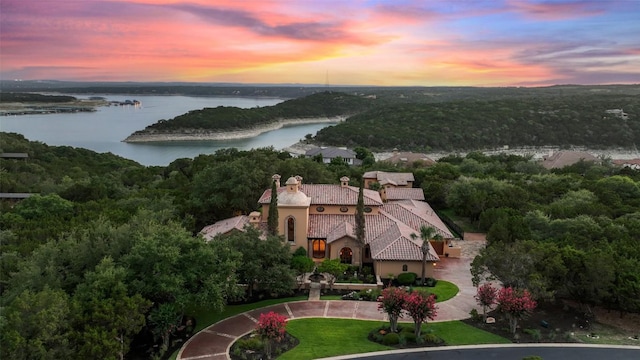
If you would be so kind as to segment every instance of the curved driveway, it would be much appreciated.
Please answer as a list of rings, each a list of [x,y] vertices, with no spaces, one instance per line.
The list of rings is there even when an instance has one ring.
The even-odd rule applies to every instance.
[[[235,340],[253,330],[261,313],[266,313],[272,311],[279,313],[291,319],[314,317],[339,318],[345,318],[365,320],[388,321],[387,315],[379,311],[377,302],[353,301],[321,301],[303,301],[284,303],[253,310],[218,322],[204,329],[189,339],[179,352],[177,359],[182,360],[200,360],[229,359],[228,354],[230,347]],[[468,318],[470,310],[476,306],[474,298],[475,290],[471,282],[469,268],[471,259],[459,259],[443,258],[434,269],[436,278],[446,280],[455,283],[460,289],[459,293],[452,299],[437,304],[438,308],[436,321],[448,321]],[[411,318],[399,319],[410,322]]]

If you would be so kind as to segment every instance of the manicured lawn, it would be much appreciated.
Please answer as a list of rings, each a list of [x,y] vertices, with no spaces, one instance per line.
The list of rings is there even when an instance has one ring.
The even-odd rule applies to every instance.
[[[459,321],[449,321],[447,322],[439,322],[429,323],[426,327],[426,329],[432,329],[434,333],[445,340],[448,345],[461,345],[484,344],[502,344],[511,343],[510,340],[486,331],[471,326]]]
[[[321,295],[320,298],[320,300],[342,300],[342,295]]]
[[[433,294],[437,294],[437,302],[442,302],[448,300],[452,298],[459,292],[459,288],[454,284],[450,282],[442,280],[438,280],[435,287],[414,287],[414,289],[423,289]]]
[[[379,321],[368,321],[344,319],[312,318],[308,319],[291,320],[287,324],[287,331],[300,340],[300,344],[277,359],[289,359],[300,360],[367,352],[387,350],[391,348],[372,342],[367,339],[369,331],[384,324]]]
[[[287,325],[287,331],[300,340],[300,345],[277,359],[294,359],[299,360],[387,350],[391,348],[369,341],[367,337],[370,331],[387,323],[387,322],[340,319],[313,318],[309,319],[290,320]],[[436,335],[445,340],[448,345],[511,343],[508,339],[478,329],[458,321],[434,323],[426,325],[424,329],[432,329]]]

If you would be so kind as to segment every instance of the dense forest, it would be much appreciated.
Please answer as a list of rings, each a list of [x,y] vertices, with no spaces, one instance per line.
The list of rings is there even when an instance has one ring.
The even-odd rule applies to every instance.
[[[478,282],[491,274],[506,284],[530,289],[539,301],[573,300],[588,306],[599,305],[623,312],[640,312],[640,171],[616,168],[608,164],[581,163],[550,172],[528,157],[471,153],[465,157],[450,156],[427,168],[417,163],[402,169],[387,163],[368,161],[366,167],[349,167],[340,161],[324,164],[267,148],[248,151],[228,149],[190,159],[179,159],[165,167],[146,167],[114,155],[29,141],[20,135],[0,133],[1,152],[27,152],[29,159],[0,159],[0,192],[28,192],[37,194],[19,202],[0,202],[0,302],[0,357],[15,359],[103,358],[107,359],[160,357],[188,332],[190,315],[202,307],[211,312],[221,311],[225,304],[256,296],[281,296],[291,292],[295,270],[288,247],[276,237],[263,242],[257,233],[250,232],[208,242],[194,235],[211,222],[258,209],[257,198],[269,187],[271,174],[299,174],[309,183],[335,183],[346,174],[355,186],[362,173],[369,170],[411,171],[433,207],[468,222],[488,234],[489,245],[474,262],[472,270]],[[251,296],[235,287],[235,283],[262,283]],[[367,149],[358,149],[359,157],[370,157]]]
[[[179,132],[185,129],[200,129],[216,131],[235,130],[251,128],[258,125],[264,125],[286,119],[345,116],[359,112],[371,106],[371,100],[342,93],[323,92],[303,98],[288,100],[276,105],[250,109],[243,109],[235,107],[220,106],[215,108],[207,108],[200,110],[194,110],[169,120],[161,120],[154,124],[147,126],[144,130],[136,132],[132,135],[169,132]]]
[[[640,143],[640,97],[631,95],[615,95],[600,94],[594,95],[567,96],[517,99],[456,101],[430,104],[405,104],[380,107],[352,116],[344,122],[320,130],[314,139],[320,143],[339,146],[361,146],[379,150],[393,148],[422,151],[439,150],[449,151],[500,148],[504,146],[516,147],[529,146],[582,146],[592,148],[605,148],[610,147],[633,148]],[[627,116],[623,117],[605,112],[612,109],[623,109]]]
[[[21,103],[37,103],[41,102],[50,103],[62,103],[71,102],[77,100],[74,96],[58,95],[46,95],[30,93],[14,92],[0,92],[0,103],[20,102]]]

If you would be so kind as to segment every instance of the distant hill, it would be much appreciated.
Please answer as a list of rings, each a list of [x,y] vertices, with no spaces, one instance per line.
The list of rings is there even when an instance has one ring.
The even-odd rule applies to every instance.
[[[161,120],[133,134],[125,141],[136,141],[136,137],[141,137],[147,135],[153,135],[183,133],[223,132],[250,129],[292,119],[298,120],[339,117],[347,117],[372,108],[374,100],[348,94],[331,92],[323,92],[302,98],[288,100],[273,106],[248,109],[221,106],[214,108],[207,108],[199,110],[194,110],[169,120]]]
[[[344,122],[320,130],[314,139],[322,144],[345,146],[362,146],[375,150],[393,149],[426,151],[441,150],[447,151],[487,149],[504,147],[541,146],[583,146],[589,148],[637,148],[640,144],[640,96],[626,94],[588,93],[549,96],[532,96],[513,99],[452,101],[427,104],[420,103],[395,104],[375,108],[351,117]],[[624,114],[608,111],[614,109],[622,109]]]

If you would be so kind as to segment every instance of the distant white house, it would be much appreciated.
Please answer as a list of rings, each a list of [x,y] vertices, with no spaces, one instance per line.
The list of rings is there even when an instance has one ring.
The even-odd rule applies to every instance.
[[[314,157],[318,155],[322,156],[323,163],[328,164],[334,159],[339,157],[339,158],[343,159],[346,164],[351,165],[361,165],[362,161],[356,158],[356,153],[353,151],[345,148],[329,147],[319,147],[306,151],[305,156],[308,157]]]
[[[626,113],[624,113],[623,109],[608,109],[610,110],[606,110],[605,113],[610,114],[611,114],[624,120],[627,120],[628,118],[628,114]]]

